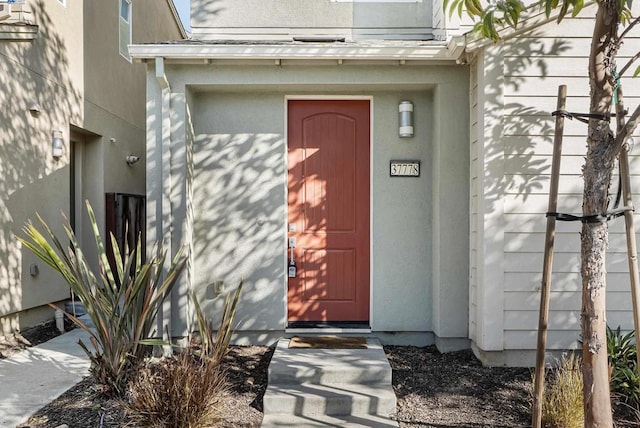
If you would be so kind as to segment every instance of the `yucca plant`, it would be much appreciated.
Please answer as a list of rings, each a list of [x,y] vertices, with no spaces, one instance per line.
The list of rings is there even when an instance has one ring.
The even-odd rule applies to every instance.
[[[153,247],[148,261],[143,261],[140,237],[138,237],[135,251],[130,252],[126,243],[122,254],[114,236],[110,235],[110,245],[114,255],[115,269],[110,265],[92,208],[87,201],[87,209],[97,249],[99,272],[93,272],[69,224],[64,227],[69,244],[63,245],[42,218],[38,216],[40,228],[28,221],[24,229],[27,239],[17,238],[44,262],[62,275],[71,289],[85,306],[94,327],[90,328],[79,319],[70,314],[66,314],[76,325],[89,333],[92,350],[83,342],[79,343],[91,360],[91,372],[99,382],[106,386],[108,392],[120,395],[124,393],[127,379],[133,366],[144,357],[148,347],[144,342],[152,333],[155,320],[164,300],[169,294],[185,265],[186,259],[179,250],[168,270],[164,269],[165,254],[157,244]]]
[[[192,296],[200,341],[200,354],[201,358],[211,360],[218,365],[227,351],[233,332],[232,325],[235,315],[244,281],[242,279],[232,296],[232,292],[227,293],[223,307],[223,311],[218,329],[214,330],[212,324],[204,313],[194,292]]]

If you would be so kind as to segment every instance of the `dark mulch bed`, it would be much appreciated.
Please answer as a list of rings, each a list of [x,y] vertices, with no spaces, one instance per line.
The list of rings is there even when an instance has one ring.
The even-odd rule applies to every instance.
[[[530,427],[530,410],[529,393],[531,382],[531,373],[529,369],[515,368],[493,368],[483,367],[470,351],[441,354],[433,347],[386,346],[385,350],[393,369],[393,385],[398,398],[397,417],[400,427]],[[267,384],[267,369],[274,349],[262,346],[237,347],[232,345],[224,362],[230,386],[230,393],[221,410],[222,416],[220,427],[258,427],[262,419],[262,400]],[[69,427],[124,427],[129,423],[122,401],[105,398],[91,378],[87,378],[45,407],[20,427],[41,427],[54,428],[66,423]],[[617,416],[616,427],[639,427],[638,422],[622,422],[628,416]]]
[[[55,321],[51,321],[10,336],[0,337],[0,359],[4,359],[13,354],[29,347],[34,346],[47,341],[61,334],[55,325]]]
[[[263,346],[231,346],[223,362],[230,388],[230,392],[221,409],[222,419],[218,427],[259,427],[262,420],[262,400],[267,384],[267,370],[274,349]],[[124,404],[121,400],[105,397],[100,387],[89,376],[54,401],[39,411],[24,424],[18,428],[55,428],[62,424],[66,424],[70,427],[99,427],[106,428],[127,426],[129,419],[126,414]]]
[[[530,370],[525,368],[495,368],[483,367],[470,351],[465,351],[442,354],[433,347],[420,348],[412,347],[386,346],[385,350],[393,370],[393,382],[398,401],[398,410],[397,417],[401,427],[524,427],[530,424],[529,390],[531,382]]]

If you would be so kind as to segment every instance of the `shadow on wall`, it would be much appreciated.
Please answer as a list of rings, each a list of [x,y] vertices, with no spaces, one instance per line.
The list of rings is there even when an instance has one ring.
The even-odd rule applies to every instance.
[[[540,109],[534,105],[527,105],[504,98],[504,127],[493,126],[491,138],[493,142],[504,141],[504,145],[490,145],[485,155],[490,171],[499,170],[504,162],[505,177],[484,177],[493,179],[486,191],[487,198],[494,203],[503,198],[503,192],[513,194],[524,203],[531,194],[540,193],[549,179],[550,163],[545,159],[538,158],[539,150],[548,144],[548,149],[544,148],[544,154],[551,153],[552,149],[555,121],[550,111]],[[560,55],[569,48],[569,43],[561,40],[554,40],[549,47],[544,41],[536,40],[536,34],[532,34],[531,38],[519,39],[507,45],[508,55],[502,64],[496,56],[488,56],[485,65],[486,70],[504,70],[505,76],[504,88],[488,85],[485,89],[485,99],[489,107],[487,111],[496,111],[500,112],[503,108],[501,99],[503,91],[510,94],[519,94],[522,85],[531,75],[528,71],[533,70],[543,79],[547,77],[548,68],[544,57]],[[536,98],[531,98],[531,94],[523,94],[512,99],[530,98],[534,103]]]
[[[494,254],[496,258],[505,257],[505,326],[522,337],[527,346],[535,346],[539,304],[539,289],[542,273],[545,229],[555,122],[550,113],[556,109],[557,84],[578,79],[561,66],[562,58],[572,47],[570,42],[547,38],[535,33],[506,44],[504,63],[494,56],[486,56],[485,69],[505,73],[504,89],[499,82],[485,86],[486,111],[490,121],[503,126],[492,126],[490,138],[495,143],[485,148],[484,195],[487,212],[502,212],[500,205],[504,202],[506,222],[504,243],[506,254]],[[549,348],[576,347],[580,328],[580,223],[557,223],[549,331]],[[565,127],[558,211],[581,214],[582,188],[581,168],[586,150],[586,125],[566,120]],[[626,267],[626,255],[622,253],[624,242],[621,224],[612,224],[611,240],[619,250],[614,249],[607,262],[608,277],[615,283],[610,302],[610,309],[627,310],[628,306],[623,299],[628,289],[622,289]],[[569,86],[568,111],[588,111],[588,94],[587,59],[585,55],[584,62],[584,82],[583,87]],[[485,265],[502,262],[488,255]],[[501,171],[505,174],[488,174],[487,171]],[[502,92],[507,94],[502,105]],[[499,116],[504,107],[504,118]],[[622,319],[616,312],[615,317]]]
[[[192,0],[191,13],[191,19],[192,25],[199,26],[208,22],[211,17],[215,15],[219,15],[226,10],[224,7],[221,7],[222,0]],[[194,7],[194,3],[198,3],[196,7]]]
[[[36,22],[39,26],[38,35],[34,41],[0,41],[0,61],[2,69],[0,76],[0,106],[0,192],[3,196],[0,200],[0,317],[47,302],[52,293],[26,289],[22,279],[29,276],[28,263],[24,261],[21,247],[15,238],[28,218],[34,218],[37,210],[54,226],[61,222],[60,210],[68,211],[69,190],[68,147],[64,156],[57,162],[53,160],[51,144],[53,130],[61,130],[68,136],[68,124],[75,121],[80,123],[80,106],[81,94],[69,77],[69,58],[63,38],[56,30],[55,25],[45,8],[43,0],[30,3]],[[19,326],[12,324],[9,328],[14,329]]]
[[[221,291],[225,292],[234,288],[244,276],[245,284],[237,316],[239,330],[260,330],[283,324],[284,249],[282,243],[284,232],[284,140],[281,134],[248,134],[230,134],[198,135],[194,145],[194,287],[207,313],[214,318],[219,316],[223,300],[216,297]]]

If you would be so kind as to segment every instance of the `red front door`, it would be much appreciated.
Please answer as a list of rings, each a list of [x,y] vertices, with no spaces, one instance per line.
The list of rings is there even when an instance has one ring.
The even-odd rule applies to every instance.
[[[369,321],[370,263],[370,105],[368,100],[329,101],[325,100],[289,100],[288,105],[288,243],[295,238],[293,253],[297,273],[288,279],[288,321]],[[291,259],[291,248],[287,257]]]

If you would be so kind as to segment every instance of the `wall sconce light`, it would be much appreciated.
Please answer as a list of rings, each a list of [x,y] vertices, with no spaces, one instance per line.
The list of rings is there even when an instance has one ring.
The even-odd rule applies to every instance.
[[[130,166],[131,166],[136,163],[140,160],[139,156],[132,155],[128,155],[127,157],[126,155],[126,163]]]
[[[64,144],[63,135],[62,131],[52,131],[52,154],[53,158],[57,161],[63,156],[64,152]]]
[[[399,105],[399,136],[402,138],[409,138],[414,136],[413,119],[413,103],[409,101],[401,101]]]

